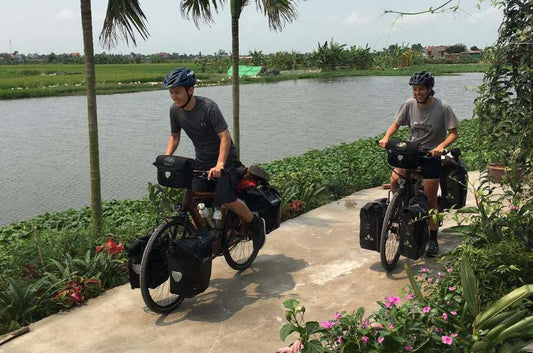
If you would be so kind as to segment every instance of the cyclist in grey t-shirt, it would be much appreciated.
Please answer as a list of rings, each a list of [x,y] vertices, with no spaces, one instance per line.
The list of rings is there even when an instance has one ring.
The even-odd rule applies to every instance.
[[[238,180],[236,168],[242,165],[237,159],[236,151],[224,118],[217,104],[210,99],[194,95],[196,79],[194,72],[187,68],[178,68],[170,72],[163,83],[163,88],[168,88],[173,102],[170,111],[171,132],[166,149],[166,155],[172,155],[178,147],[182,129],[186,133],[193,143],[196,155],[195,164],[196,169],[208,171],[207,180],[193,178],[192,191],[216,191],[217,200],[240,217],[242,221],[250,224],[250,230],[253,237],[254,248],[261,249],[265,240],[265,223],[263,219],[253,215],[245,203],[236,196],[235,190]],[[189,191],[188,193],[185,202],[192,202]]]
[[[457,139],[458,135],[457,128],[459,121],[450,106],[445,102],[438,98],[433,97],[434,77],[428,72],[423,71],[414,73],[410,79],[409,83],[412,87],[413,97],[402,104],[393,122],[389,127],[383,139],[379,141],[379,145],[384,148],[389,140],[398,130],[400,126],[408,126],[410,132],[408,140],[418,142],[423,146],[431,149],[430,153],[434,158],[424,160],[421,166],[424,183],[424,191],[431,209],[438,210],[437,192],[439,188],[441,164],[440,157],[445,149]],[[438,247],[437,236],[439,224],[430,217],[430,236],[426,256],[433,257],[438,254]],[[391,186],[394,192],[397,188],[398,173],[405,174],[403,170],[397,168],[391,175]]]

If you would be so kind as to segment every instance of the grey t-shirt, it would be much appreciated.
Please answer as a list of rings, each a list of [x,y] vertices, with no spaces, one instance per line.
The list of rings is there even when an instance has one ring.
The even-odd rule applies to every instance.
[[[395,118],[395,122],[401,126],[408,126],[410,130],[409,140],[419,142],[423,147],[434,148],[446,139],[448,130],[456,128],[460,123],[450,106],[439,98],[435,98],[434,102],[428,107],[420,108],[414,98],[410,98],[402,104]]]
[[[195,95],[196,103],[193,111],[187,111],[173,104],[170,109],[170,121],[172,133],[179,133],[182,128],[192,141],[195,148],[196,160],[201,163],[214,166],[217,161],[220,149],[220,139],[218,134],[229,128],[219,108],[215,102],[208,98]],[[236,160],[237,158],[235,147],[232,140],[228,154],[227,161]]]

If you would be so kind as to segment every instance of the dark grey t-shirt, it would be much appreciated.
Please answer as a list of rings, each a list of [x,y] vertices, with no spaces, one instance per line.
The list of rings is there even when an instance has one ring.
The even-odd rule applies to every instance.
[[[400,126],[407,125],[410,130],[409,140],[419,142],[423,147],[434,148],[446,139],[448,130],[456,128],[460,123],[450,106],[439,98],[435,98],[434,102],[428,107],[421,108],[414,98],[410,98],[402,104],[395,118],[395,122]]]
[[[174,104],[170,107],[170,115],[171,133],[179,133],[182,128],[192,141],[195,148],[196,159],[201,163],[214,166],[217,161],[220,149],[220,139],[218,135],[221,132],[228,129],[227,124],[219,108],[215,102],[208,98],[195,95],[196,103],[193,111],[186,111]],[[237,158],[235,147],[232,140],[228,154],[227,161],[236,160]]]

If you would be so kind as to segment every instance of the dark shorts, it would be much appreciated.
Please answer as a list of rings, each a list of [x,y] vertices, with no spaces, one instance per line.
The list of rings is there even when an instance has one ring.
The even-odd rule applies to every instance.
[[[240,161],[231,161],[226,163],[224,170],[224,172],[220,178],[209,180],[205,178],[193,177],[192,186],[192,190],[196,192],[216,192],[217,195],[216,199],[220,204],[229,203],[238,199],[235,192],[238,181],[238,177],[237,168],[242,165]],[[208,170],[215,166],[212,164],[203,164],[195,161],[194,169],[199,170]]]
[[[423,180],[424,179],[440,179],[441,173],[441,159],[432,157],[430,158],[422,158],[421,160],[420,167],[419,167],[422,173]]]

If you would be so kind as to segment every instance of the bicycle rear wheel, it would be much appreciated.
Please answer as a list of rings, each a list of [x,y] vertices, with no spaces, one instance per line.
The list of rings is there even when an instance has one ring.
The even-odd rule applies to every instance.
[[[392,271],[396,266],[398,262],[400,254],[399,250],[400,248],[400,237],[401,239],[400,230],[401,224],[400,219],[402,208],[402,197],[400,196],[400,192],[395,192],[387,208],[385,215],[381,232],[380,247],[380,255],[383,268],[388,272]]]
[[[224,231],[227,244],[224,248],[224,252],[223,253],[226,261],[231,268],[240,271],[247,269],[255,259],[258,253],[258,250],[254,250],[253,243],[248,231],[244,232],[242,222],[239,217],[229,210],[228,212]]]
[[[182,218],[173,218],[158,226],[148,241],[141,261],[140,278],[140,287],[143,299],[148,308],[157,313],[164,314],[174,311],[181,303],[185,297],[170,293],[170,278],[168,273],[162,277],[160,271],[164,270],[168,271],[166,256],[166,252],[169,248],[171,241],[183,236],[193,233],[193,228],[189,222],[185,228],[185,220]]]

